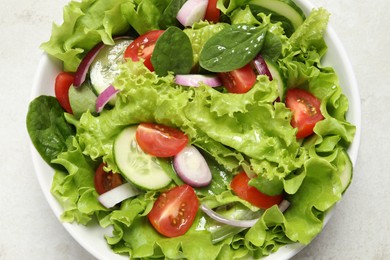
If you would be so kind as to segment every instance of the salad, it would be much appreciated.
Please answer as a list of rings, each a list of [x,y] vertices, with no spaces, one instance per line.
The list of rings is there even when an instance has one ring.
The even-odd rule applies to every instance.
[[[53,26],[51,39],[41,45],[46,53],[63,64],[63,71],[57,75],[54,87],[55,96],[42,95],[31,101],[26,121],[32,142],[42,157],[54,170],[51,192],[63,208],[62,221],[88,225],[96,221],[103,228],[112,227],[112,233],[104,237],[113,252],[137,259],[161,258],[166,259],[222,259],[259,258],[269,255],[285,245],[295,243],[308,244],[322,230],[325,214],[341,198],[352,178],[352,166],[347,150],[354,137],[355,127],[345,119],[349,102],[343,93],[334,69],[321,64],[327,49],[324,36],[330,14],[323,8],[315,9],[307,16],[292,0],[84,0],[70,2],[64,9],[64,22]]]

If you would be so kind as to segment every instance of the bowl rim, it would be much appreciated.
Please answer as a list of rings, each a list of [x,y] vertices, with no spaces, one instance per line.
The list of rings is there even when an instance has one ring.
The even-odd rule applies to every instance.
[[[30,140],[30,151],[35,172],[42,191],[45,197],[57,219],[67,231],[85,250],[98,259],[125,259],[123,255],[115,254],[107,244],[103,236],[98,239],[103,241],[105,246],[109,251],[101,249],[101,245],[96,246],[96,243],[89,243],[80,231],[80,228],[85,228],[89,231],[90,227],[61,222],[60,217],[63,211],[61,207],[50,191],[52,176],[49,178],[43,173],[50,172],[54,173],[54,170],[44,161],[36,150]],[[346,89],[342,87],[344,95],[345,90],[349,91],[347,94],[350,106],[347,115],[348,121],[353,123],[356,127],[354,139],[348,150],[353,166],[356,166],[361,137],[361,107],[360,96],[357,82],[352,65],[349,59],[346,51],[330,22],[325,33],[325,39],[328,45],[330,43],[335,47],[334,51],[336,51],[340,58],[341,64],[335,70],[340,77],[338,70],[344,70],[346,78],[345,82],[350,86]],[[44,77],[48,72],[52,73],[59,73],[61,66],[60,62],[50,57],[46,54],[42,53],[35,75],[30,96],[30,101],[42,94],[42,85],[50,85],[50,80]],[[270,260],[283,259],[290,259],[308,245],[294,243],[282,247],[276,252],[262,259]],[[307,0],[293,0],[307,15],[316,6]],[[341,200],[325,215],[323,230],[333,214],[335,209],[342,200]],[[111,228],[105,230],[98,226],[100,236],[102,229],[105,234],[110,235]],[[49,95],[54,95],[54,90],[43,93]],[[335,67],[333,63],[331,67]]]

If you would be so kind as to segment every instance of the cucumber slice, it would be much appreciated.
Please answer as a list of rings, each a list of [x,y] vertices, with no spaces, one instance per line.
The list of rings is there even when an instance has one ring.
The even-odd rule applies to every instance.
[[[343,194],[350,184],[352,180],[353,172],[353,168],[352,163],[347,152],[343,149],[342,149],[339,154],[337,161],[337,165],[340,167],[343,166],[341,169],[340,174],[340,178],[342,186],[342,193],[343,191]]]
[[[267,65],[268,69],[270,72],[272,76],[273,80],[276,80],[278,85],[279,97],[281,102],[284,102],[285,96],[287,89],[287,85],[286,81],[282,75],[282,73],[278,65],[270,59],[264,56],[264,60]]]
[[[95,114],[96,110],[96,103],[97,97],[93,90],[89,81],[85,81],[82,85],[77,88],[76,88],[72,85],[69,89],[69,100],[72,110],[74,116],[79,119],[83,113],[87,111],[88,110],[93,114]]]
[[[284,26],[287,36],[291,35],[293,31],[294,31],[303,23],[306,18],[304,12],[291,0],[253,0],[248,3],[251,7],[252,11],[257,9],[256,13],[261,12],[268,14],[274,14],[276,20],[280,20]],[[286,19],[279,19],[284,18]]]
[[[153,190],[157,190],[165,187],[171,182],[171,178],[167,174],[160,165],[158,158],[145,153],[141,150],[136,141],[135,135],[137,126],[131,126],[126,128],[119,133],[114,142],[113,150],[114,154],[114,158],[117,165],[122,176],[135,185],[142,189]]]
[[[91,65],[89,73],[91,83],[97,96],[101,93],[113,82],[115,78],[119,73],[119,65],[125,61],[123,54],[126,49],[133,40],[126,38],[115,39],[115,45],[106,45],[101,49]]]

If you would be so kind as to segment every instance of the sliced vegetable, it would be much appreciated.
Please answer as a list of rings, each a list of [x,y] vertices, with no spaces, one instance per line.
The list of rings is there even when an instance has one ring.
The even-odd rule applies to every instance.
[[[320,110],[321,101],[309,92],[305,90],[296,88],[294,89],[288,89],[286,97],[286,105],[293,113],[292,117],[291,124],[294,128],[297,128],[296,138],[304,138],[313,134],[313,130],[316,123],[320,121],[324,118]]]
[[[194,23],[204,19],[206,11],[208,4],[208,0],[188,0],[181,8],[178,13],[176,17],[180,23],[184,26],[192,26]]]
[[[154,204],[152,210],[148,213],[148,218],[153,227],[161,234],[167,237],[176,237],[185,234],[192,224],[196,216],[199,205],[198,199],[193,188],[190,186],[185,184],[173,188],[167,192],[163,192],[158,198]]]
[[[278,207],[279,207],[280,211],[283,212],[287,210],[291,204],[289,201],[284,199],[284,200],[281,201]]]
[[[212,179],[212,175],[209,167],[205,159],[201,153],[192,145],[188,145],[176,155],[174,157],[173,161],[175,170],[181,179],[186,183],[193,187],[203,187],[209,185]]]
[[[257,221],[261,218],[257,218],[249,220],[245,220],[229,219],[213,210],[206,205],[205,204],[201,204],[200,209],[211,218],[221,223],[232,226],[237,227],[245,228],[249,228],[258,222]],[[279,209],[282,213],[288,208],[290,204],[287,200],[283,200],[279,205]],[[236,230],[232,230],[233,232]]]
[[[305,16],[302,10],[291,0],[251,0],[248,4],[252,6],[256,6],[261,7],[263,12],[267,14],[273,14],[278,16],[285,17],[286,21],[285,22],[289,23],[289,27],[292,26],[292,31],[288,30],[288,33],[286,32],[288,36],[302,24],[305,19]],[[291,29],[289,28],[285,28],[285,29]]]
[[[243,67],[229,72],[218,73],[218,75],[223,85],[230,93],[246,93],[252,88],[256,81],[256,75],[252,69],[251,65],[249,64],[248,64]]]
[[[152,54],[157,40],[162,34],[165,30],[152,30],[142,35],[137,38],[129,45],[125,51],[124,56],[125,58],[129,58],[134,62],[138,61],[143,58],[144,64],[150,71],[154,71],[153,64],[152,66],[151,60]]]
[[[350,184],[352,180],[353,172],[353,166],[349,156],[347,152],[343,149],[339,154],[338,161],[339,167],[341,167],[340,180],[341,180],[342,190],[344,193]]]
[[[278,65],[270,59],[261,55],[258,55],[254,60],[253,62],[254,66],[259,74],[262,75],[267,75],[270,81],[271,80],[276,80],[278,85],[279,97],[280,101],[284,101],[287,88],[287,86],[286,82]]]
[[[72,113],[72,110],[69,99],[69,89],[73,83],[75,76],[71,73],[65,72],[61,72],[56,76],[55,83],[55,95],[62,108],[68,113]]]
[[[115,139],[113,147],[113,151],[115,162],[117,165],[121,174],[129,181],[142,189],[153,190],[157,190],[165,187],[171,182],[171,178],[168,175],[162,168],[157,158],[146,153],[138,146],[136,139],[136,134],[137,126],[131,126],[122,130]]]
[[[253,186],[248,185],[250,179],[245,172],[241,172],[234,177],[231,183],[231,188],[236,195],[242,199],[248,201],[253,205],[263,209],[266,209],[281,202],[283,198],[283,195],[269,196],[261,192]]]
[[[124,200],[135,196],[139,194],[140,194],[140,192],[136,187],[131,184],[127,182],[127,183],[122,184],[102,194],[98,197],[99,202],[104,206],[107,208],[109,208],[113,207]]]
[[[97,97],[96,104],[96,112],[100,113],[103,109],[106,104],[115,97],[119,90],[117,89],[111,85],[110,85]]]
[[[182,132],[178,129],[163,125],[159,124],[147,123],[141,123],[137,128],[136,135],[136,139],[138,144],[143,151],[153,156],[160,157],[169,157],[174,156],[180,152],[187,145],[188,141],[188,137]]]
[[[80,86],[85,81],[87,73],[88,73],[90,66],[99,52],[104,46],[104,44],[103,43],[99,43],[88,52],[79,65],[76,72],[75,73],[73,84],[76,88]]]
[[[233,226],[240,227],[248,228],[253,226],[259,219],[259,218],[254,219],[250,220],[238,220],[228,219],[225,217],[219,214],[208,207],[206,205],[202,204],[200,207],[203,212],[213,219],[221,223],[222,223]]]
[[[266,62],[262,56],[263,55],[257,55],[255,59],[253,61],[254,66],[257,71],[259,75],[264,75],[268,76],[269,80],[272,80],[273,78],[271,72],[270,72]]]
[[[185,75],[176,75],[175,79],[175,83],[181,85],[186,86],[197,87],[202,83],[207,85],[211,87],[217,87],[222,85],[222,83],[218,77],[213,75],[190,74],[189,74]]]
[[[123,180],[120,174],[118,174],[111,172],[107,172],[104,170],[105,164],[101,163],[96,170],[94,180],[95,188],[98,194],[103,194],[122,184]]]
[[[220,11],[217,7],[217,4],[218,0],[208,0],[207,10],[206,8],[206,10],[204,19],[210,22],[217,23],[219,22],[220,15]]]
[[[114,40],[114,45],[104,45],[95,58],[90,66],[89,73],[90,81],[93,87],[95,94],[98,95],[102,93],[108,86],[112,84],[114,80],[118,75],[120,71],[119,66],[126,61],[123,56],[124,52],[133,40],[129,37],[122,36],[124,37],[116,37]],[[110,104],[115,104],[111,100]]]

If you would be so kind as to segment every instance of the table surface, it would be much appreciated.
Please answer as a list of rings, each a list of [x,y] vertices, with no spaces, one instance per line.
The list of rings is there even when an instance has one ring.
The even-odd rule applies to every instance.
[[[387,1],[383,0],[370,1],[336,0],[311,0],[315,5],[325,7],[332,14],[331,23],[348,53],[356,74],[361,97],[362,113],[362,136],[358,161],[355,169],[353,182],[325,229],[313,242],[297,255],[294,259],[390,259],[390,213],[388,205],[390,198],[390,161],[389,157],[390,139],[387,132],[390,125],[390,117],[387,113],[390,109],[390,85],[388,80],[389,72],[390,19]],[[33,170],[25,124],[25,118],[35,71],[41,55],[39,44],[48,39],[53,21],[62,22],[62,8],[68,0],[34,0],[7,1],[1,0],[0,27],[1,42],[0,77],[2,84],[0,122],[4,123],[0,129],[1,139],[0,160],[2,164],[2,186],[0,190],[0,259],[94,259],[67,232],[56,218],[45,199]]]

